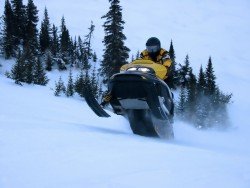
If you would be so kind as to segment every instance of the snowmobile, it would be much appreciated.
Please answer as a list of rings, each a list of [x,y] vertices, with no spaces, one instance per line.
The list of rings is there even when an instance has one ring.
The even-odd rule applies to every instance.
[[[161,137],[170,139],[174,137],[172,122],[174,110],[173,95],[168,86],[163,80],[166,78],[167,70],[165,66],[156,63],[150,60],[138,59],[128,64],[124,65],[120,69],[120,73],[115,74],[109,79],[108,86],[108,90],[112,97],[109,102],[113,109],[114,113],[127,117],[131,128],[134,134],[145,136]],[[96,114],[101,117],[110,117],[110,115],[102,108],[91,94],[87,94],[85,98],[87,103]]]

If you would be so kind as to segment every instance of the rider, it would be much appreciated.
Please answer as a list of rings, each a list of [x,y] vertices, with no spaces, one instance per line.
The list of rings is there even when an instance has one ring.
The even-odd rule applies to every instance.
[[[167,78],[170,76],[171,70],[170,72],[172,63],[169,54],[168,56],[168,51],[164,50],[166,49],[161,48],[161,44],[159,39],[155,37],[152,37],[148,39],[146,43],[146,48],[145,50],[141,52],[140,57],[143,59],[147,60],[151,60],[157,63],[164,65],[167,69],[167,74],[165,80],[165,82],[167,82]]]
[[[161,44],[159,39],[155,37],[152,37],[148,39],[146,43],[146,48],[145,50],[141,52],[140,57],[143,59],[147,60],[151,60],[157,63],[164,65],[167,69],[167,74],[164,80],[167,84],[171,84],[171,79],[167,79],[172,76],[171,72],[171,68],[172,62],[170,58],[169,53],[168,51],[162,48],[161,49]],[[172,114],[172,118],[170,118],[170,120],[173,124],[173,122],[174,107],[173,105],[170,113]]]

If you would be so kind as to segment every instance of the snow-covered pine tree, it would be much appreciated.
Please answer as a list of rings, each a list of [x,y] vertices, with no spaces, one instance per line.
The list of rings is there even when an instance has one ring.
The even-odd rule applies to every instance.
[[[62,17],[61,22],[61,33],[59,39],[60,37],[60,56],[63,61],[67,64],[69,60],[69,54],[70,44],[71,44],[69,31],[66,26],[65,19],[66,18]]]
[[[25,30],[26,20],[25,5],[23,4],[23,0],[13,0],[11,1],[12,5],[12,8],[14,17],[13,22],[14,26],[14,30],[15,32],[13,33],[15,40],[15,44],[17,48],[25,38]]]
[[[191,69],[189,60],[189,56],[187,55],[186,55],[184,63],[184,65],[181,65],[180,63],[180,69],[178,70],[179,80],[180,83],[179,84],[184,87],[186,87],[187,86],[189,77],[188,76]]]
[[[54,95],[56,96],[60,96],[61,94],[65,94],[66,90],[66,88],[62,79],[60,75],[59,81],[55,83],[55,90]]]
[[[37,24],[39,19],[38,18],[38,12],[37,8],[34,3],[33,0],[28,0],[28,3],[26,9],[26,17],[25,34],[24,45],[26,49],[28,45],[32,54],[36,55],[38,52],[38,35]]]
[[[6,0],[5,3],[3,19],[3,31],[2,36],[2,47],[1,47],[3,51],[4,55],[5,58],[8,59],[15,55],[15,46],[14,31],[15,33],[14,27],[15,29],[14,22],[14,16],[12,8],[10,3],[9,0]]]
[[[51,47],[51,51],[54,57],[58,57],[57,56],[59,53],[60,46],[59,42],[59,38],[57,33],[58,31],[57,27],[53,24],[52,29],[52,36]]]
[[[196,116],[194,124],[197,128],[202,129],[207,127],[208,111],[208,106],[210,106],[210,101],[209,103],[208,97],[205,96],[205,91],[206,85],[205,74],[202,67],[201,65],[198,77],[197,86],[197,97],[196,102],[197,100],[196,109]]]
[[[75,37],[74,41],[72,37],[71,40],[71,46],[69,51],[70,57],[70,67],[75,67],[78,61],[77,59],[78,55],[77,48],[77,44],[76,37]]]
[[[41,23],[41,25],[39,37],[40,51],[42,54],[46,52],[48,49],[49,51],[52,46],[51,41],[52,43],[51,34],[52,30],[51,29],[50,21],[47,8],[45,7],[44,13],[44,17]]]
[[[181,85],[181,90],[179,95],[179,99],[177,105],[177,115],[181,120],[185,120],[186,105],[187,95],[186,88],[182,86]]]
[[[84,81],[83,95],[85,98],[86,92],[87,89],[91,91],[92,93],[92,88],[93,90],[91,83],[91,78],[89,74],[89,71],[86,71]]]
[[[4,26],[4,15],[0,16],[0,55],[4,56],[2,55],[4,55],[3,50],[3,32],[4,28],[3,30]]]
[[[85,49],[85,53],[87,54],[87,58],[90,59],[91,59],[93,55],[93,51],[91,47],[92,43],[91,44],[92,40],[93,34],[95,26],[94,25],[92,21],[91,20],[91,24],[89,28],[88,27],[89,33],[85,36],[84,43],[83,42]]]
[[[88,72],[91,67],[91,64],[89,62],[88,56],[85,50],[84,52],[82,62],[83,65],[82,69],[86,72]]]
[[[217,89],[216,82],[216,77],[214,73],[212,61],[211,57],[209,57],[209,58],[205,73],[205,78],[206,82],[205,93],[207,104],[206,104],[208,116],[207,114],[206,125],[206,127],[210,127],[214,126],[216,119],[215,117],[216,113],[216,93]]]
[[[225,94],[222,92],[218,90],[217,92],[218,100],[218,104],[216,114],[216,120],[217,126],[221,126],[219,127],[224,128],[230,126],[228,112],[227,106],[230,102],[232,97],[232,94]]]
[[[41,85],[45,86],[48,82],[49,81],[46,75],[46,73],[41,61],[39,60],[41,59],[37,58],[34,65],[34,74],[33,72],[34,78],[34,84]]]
[[[91,91],[93,95],[97,98],[98,98],[98,82],[96,70],[96,63],[93,68],[90,81]]]
[[[93,22],[91,22],[91,24],[89,28],[89,33],[85,36],[84,41],[83,43],[81,40],[81,38],[79,38],[79,43],[80,49],[81,59],[83,66],[84,67],[82,67],[85,72],[89,72],[88,71],[91,67],[91,65],[89,61],[93,58],[93,51],[91,47],[92,43],[91,44],[92,40],[93,34],[95,26],[94,27]]]
[[[176,89],[176,87],[178,83],[178,73],[176,69],[176,64],[175,57],[176,59],[175,51],[174,49],[172,39],[171,41],[169,51],[169,55],[172,62],[170,75],[168,78],[168,81],[167,82],[170,88],[175,89]]]
[[[211,57],[210,56],[208,62],[205,73],[206,86],[205,90],[205,94],[209,96],[213,96],[215,94],[217,86],[216,85],[216,77],[214,73],[212,61]]]
[[[198,95],[204,95],[205,93],[206,82],[205,78],[205,74],[203,70],[202,65],[201,66],[199,72],[197,84],[197,91]]]
[[[79,75],[78,74],[76,81],[75,79],[74,87],[76,92],[82,97],[84,97],[84,90],[85,84],[85,80],[84,75],[82,70]]]
[[[24,49],[23,58],[24,56],[25,64],[25,68],[24,72],[25,76],[24,81],[25,82],[29,84],[33,83],[34,81],[34,75],[33,75],[35,60],[36,62],[36,58],[35,56],[29,47],[28,45],[28,47]]]
[[[85,73],[82,69],[79,76],[78,74],[76,81],[75,79],[74,87],[75,91],[82,97],[84,98],[86,94],[86,90],[88,89],[92,90],[91,81],[91,79],[88,72],[89,71],[85,71]]]
[[[225,127],[228,123],[227,105],[230,101],[232,96],[232,93],[227,95],[220,91],[220,90],[216,83],[216,77],[213,68],[212,60],[210,56],[209,58],[205,74],[206,84],[205,93],[209,100],[210,104],[209,123],[210,121],[209,126]]]
[[[10,73],[9,77],[15,81],[15,83],[20,85],[22,84],[20,83],[25,81],[25,60],[20,50],[19,49],[16,62],[12,68]]]
[[[127,59],[129,58],[129,54],[128,54],[130,50],[125,46],[124,41],[126,40],[126,36],[123,33],[124,26],[123,26],[125,23],[122,18],[122,9],[120,5],[120,0],[109,0],[110,4],[109,10],[107,14],[101,17],[106,20],[103,25],[105,33],[104,39],[103,41],[105,48],[103,58],[101,65],[102,69],[101,72],[104,77],[104,83],[105,81],[106,83],[110,76],[111,76],[115,73],[119,72],[121,66],[127,63]]]
[[[193,122],[195,121],[196,112],[197,100],[197,81],[196,77],[193,73],[191,68],[188,74],[189,79],[187,85],[187,92],[186,107],[186,111],[185,113],[188,121]]]
[[[66,91],[66,96],[68,97],[73,96],[74,92],[74,84],[73,79],[72,70],[70,69],[68,80]]]
[[[76,51],[77,61],[76,67],[79,68],[83,69],[81,68],[83,68],[83,62],[82,64],[83,60],[84,51],[83,42],[80,36],[78,36],[77,41],[77,47]]]

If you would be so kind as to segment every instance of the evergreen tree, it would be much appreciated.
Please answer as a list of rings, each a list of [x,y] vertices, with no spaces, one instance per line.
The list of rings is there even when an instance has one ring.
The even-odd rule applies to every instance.
[[[44,16],[43,20],[41,24],[41,26],[39,38],[40,47],[40,51],[43,53],[47,50],[48,50],[52,47],[51,40],[51,27],[49,18],[47,8],[45,8],[44,12]]]
[[[208,128],[214,126],[218,127],[222,127],[228,123],[227,112],[226,104],[230,101],[232,95],[226,95],[222,93],[216,84],[216,77],[214,73],[211,57],[209,57],[209,59],[205,73],[206,74],[204,74],[201,68],[200,72],[198,86],[199,90],[199,94],[198,98],[199,104],[197,108],[197,114],[196,123],[199,127],[200,128]]]
[[[75,87],[75,91],[82,97],[84,97],[84,90],[85,84],[85,80],[84,75],[82,70],[79,76],[78,76],[76,80],[74,85]]]
[[[98,84],[96,71],[96,67],[95,65],[92,71],[91,79],[90,84],[92,93],[97,99],[98,97]]]
[[[176,58],[175,54],[175,50],[174,49],[172,39],[171,41],[169,51],[169,55],[172,62],[170,73],[169,77],[168,78],[168,84],[170,88],[175,89],[176,89],[176,87],[178,83],[178,73],[176,69],[176,63],[175,58]]]
[[[122,9],[120,5],[119,6],[120,1],[118,0],[109,0],[110,4],[111,4],[108,13],[101,18],[106,19],[106,20],[103,25],[105,32],[105,36],[103,42],[105,46],[105,47],[102,64],[101,63],[102,70],[102,74],[104,77],[104,81],[107,81],[111,75],[112,76],[115,73],[119,72],[121,66],[127,63],[126,59],[130,58],[128,54],[130,50],[124,45],[124,40],[126,40],[126,36],[122,32],[124,28],[123,26],[125,22],[122,19]]]
[[[3,52],[3,34],[4,28],[3,30],[4,26],[4,15],[3,15],[1,16],[0,17],[0,55],[1,55],[5,54]]]
[[[225,94],[222,92],[218,90],[217,93],[218,99],[218,103],[215,114],[216,114],[216,124],[220,126],[220,128],[228,127],[230,125],[229,120],[227,109],[227,104],[229,104],[231,100],[232,96],[232,94]]]
[[[33,83],[34,81],[34,76],[33,74],[35,61],[35,57],[31,50],[29,49],[31,48],[25,48],[24,50],[24,54],[23,54],[25,62],[25,68],[24,72],[25,76],[24,81],[25,82],[29,84]]]
[[[87,54],[87,58],[90,59],[93,55],[92,49],[91,46],[91,41],[92,39],[95,26],[94,26],[92,21],[91,20],[91,24],[90,28],[87,29],[89,29],[89,33],[85,36],[84,44],[85,48],[85,53]]]
[[[24,82],[25,78],[25,61],[23,55],[22,55],[20,50],[19,50],[16,63],[14,65],[12,69],[11,68],[10,78],[11,78],[16,81],[15,82],[16,84],[20,84],[21,86],[21,82]]]
[[[193,74],[192,69],[192,67],[188,75],[189,77],[187,88],[187,93],[186,110],[186,116],[189,117],[189,121],[194,121],[195,117],[197,102],[197,81],[196,76]]]
[[[186,105],[187,96],[186,95],[186,89],[185,87],[181,87],[181,90],[179,96],[179,100],[177,106],[177,114],[180,118],[180,119],[184,120],[185,119]]]
[[[25,32],[26,20],[25,7],[22,0],[12,0],[13,13],[14,17],[13,21],[14,29],[15,32],[13,33],[15,38],[15,44],[18,45],[22,43],[22,42],[25,38]]]
[[[49,81],[46,75],[46,73],[42,64],[39,58],[37,58],[36,62],[35,60],[34,71],[34,84],[40,85],[44,85],[45,86],[48,82]]]
[[[91,78],[89,74],[89,70],[88,72],[87,70],[85,76],[84,81],[83,96],[84,98],[86,94],[86,92],[84,91],[89,90],[91,92],[93,92],[92,88],[93,90],[93,88],[91,84]]]
[[[197,87],[197,91],[199,95],[203,95],[205,92],[206,82],[205,78],[205,74],[204,74],[202,66],[201,65],[198,77]]]
[[[93,22],[91,22],[91,25],[89,29],[89,33],[85,36],[84,41],[81,45],[80,43],[81,49],[80,48],[81,54],[81,59],[83,63],[83,68],[86,72],[87,71],[91,68],[91,66],[89,62],[90,59],[93,58],[93,51],[91,47],[91,41],[93,36],[93,32],[95,27],[93,24]],[[81,43],[81,38],[80,41]]]
[[[37,28],[38,18],[38,12],[37,8],[33,2],[33,0],[28,0],[28,3],[26,9],[26,16],[27,18],[25,28],[25,35],[24,44],[25,48],[29,48],[32,54],[37,54],[38,38],[38,32]]]
[[[209,101],[207,96],[205,96],[205,91],[206,85],[205,74],[202,67],[201,65],[198,77],[197,86],[197,91],[196,108],[196,117],[194,121],[195,126],[200,129],[202,129],[208,127],[208,120],[207,122],[209,112],[210,110],[210,101]]]
[[[60,77],[58,82],[55,83],[55,90],[54,94],[55,96],[59,96],[63,93],[65,93],[66,89],[63,81],[61,77]]]
[[[208,116],[210,109],[210,100],[209,102],[208,97],[205,96],[205,91],[206,85],[205,74],[203,71],[203,69],[201,65],[200,69],[197,82],[197,91],[196,104],[195,117],[196,115],[194,122],[195,126],[200,129],[208,127],[207,120],[208,120]]]
[[[8,59],[14,55],[15,49],[15,45],[14,40],[15,42],[14,34],[15,30],[14,29],[14,25],[13,20],[14,22],[14,16],[11,5],[9,1],[10,0],[6,0],[5,3],[4,11],[4,15],[3,20],[4,20],[3,33],[3,38],[2,47],[5,58]]]
[[[83,61],[84,49],[82,40],[80,36],[78,36],[77,45],[76,53],[77,59],[78,64],[77,65],[78,68],[83,68],[83,63],[82,63]]]
[[[76,36],[74,40],[71,38],[71,42],[70,53],[70,59],[71,67],[75,67],[78,61],[77,58],[78,54],[77,56],[77,45]]]
[[[205,74],[206,86],[206,94],[210,96],[214,95],[216,91],[216,76],[215,76],[213,68],[212,61],[211,57],[209,57],[209,58]]]
[[[82,71],[79,76],[75,83],[75,90],[80,96],[84,98],[86,94],[86,90],[89,90],[87,91],[92,92],[91,82],[90,77],[88,72],[87,70],[84,74],[83,72],[84,71]]]
[[[66,96],[69,96],[67,97],[72,96],[73,96],[74,92],[74,87],[73,78],[72,71],[70,68],[70,71],[68,81],[66,92]]]
[[[61,29],[60,42],[60,46],[61,58],[67,63],[68,63],[69,55],[70,44],[71,40],[70,42],[70,37],[69,32],[66,26],[64,17],[62,17],[61,22]]]
[[[52,29],[52,40],[51,47],[51,51],[54,57],[56,57],[58,54],[60,50],[58,49],[60,49],[59,38],[57,33],[58,31],[57,27],[53,24]]]
[[[83,42],[80,36],[78,38],[78,44],[76,52],[77,60],[79,62],[79,66],[77,66],[86,71],[90,69],[91,65],[90,66],[89,60],[90,56],[89,58],[87,51],[86,43]],[[86,41],[86,38],[85,39]]]
[[[86,50],[83,55],[82,63],[83,65],[83,70],[85,70],[87,72],[91,67],[90,62],[89,64],[88,53],[87,55]]]
[[[187,55],[186,55],[184,63],[184,65],[180,65],[180,68],[178,72],[180,73],[178,73],[179,77],[179,80],[180,84],[184,87],[186,87],[188,83],[189,76],[188,76],[191,69],[189,60],[189,56]]]
[[[81,67],[80,54],[79,46],[78,39],[80,37],[76,37],[75,39],[74,46],[74,51],[75,61],[75,65],[73,65],[77,68],[80,68]]]

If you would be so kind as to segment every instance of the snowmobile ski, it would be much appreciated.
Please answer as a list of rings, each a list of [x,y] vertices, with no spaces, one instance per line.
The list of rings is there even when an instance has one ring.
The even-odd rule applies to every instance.
[[[92,93],[88,88],[86,91],[85,99],[88,105],[97,116],[102,117],[110,117],[110,116],[99,104],[95,98]]]

